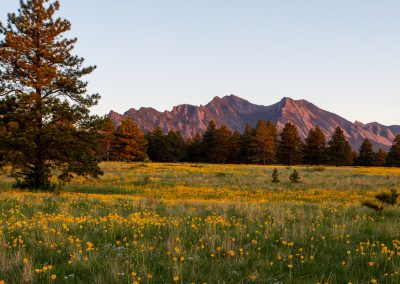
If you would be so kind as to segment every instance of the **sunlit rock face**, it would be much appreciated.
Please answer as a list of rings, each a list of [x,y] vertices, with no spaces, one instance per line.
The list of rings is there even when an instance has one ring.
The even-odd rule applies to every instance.
[[[180,132],[187,138],[191,138],[197,133],[201,134],[206,130],[208,123],[213,119],[218,126],[226,125],[232,130],[243,131],[247,123],[254,127],[259,119],[273,121],[280,130],[288,122],[294,123],[298,128],[301,137],[305,138],[310,128],[318,125],[325,134],[329,138],[337,126],[341,127],[353,148],[356,151],[365,138],[369,139],[376,150],[380,148],[387,150],[391,145],[396,135],[400,134],[400,125],[385,126],[376,122],[365,124],[357,121],[353,123],[333,113],[321,109],[306,100],[295,100],[288,98],[284,98],[279,102],[270,106],[256,105],[234,95],[221,97],[216,97],[205,106],[196,106],[185,104],[173,107],[171,111],[160,112],[152,108],[130,109],[122,115],[110,110],[109,115],[117,126],[125,116],[131,117],[141,128],[145,133],[150,131],[158,125],[166,133],[171,130]]]

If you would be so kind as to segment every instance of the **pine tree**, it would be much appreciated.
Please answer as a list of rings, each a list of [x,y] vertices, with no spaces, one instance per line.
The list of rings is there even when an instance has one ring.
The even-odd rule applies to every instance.
[[[147,146],[147,142],[145,138],[143,133],[135,122],[129,117],[122,119],[120,126],[116,129],[114,136],[115,138],[112,144],[111,153],[114,160],[121,161],[131,162],[132,161],[143,161],[147,157],[146,150]]]
[[[202,153],[203,161],[206,162],[210,163],[214,163],[216,162],[218,153],[217,152],[218,135],[218,131],[217,129],[214,121],[211,121],[208,126],[206,131],[203,135],[201,149],[202,147]]]
[[[400,195],[397,191],[396,189],[392,189],[389,191],[384,191],[379,193],[375,195],[375,201],[365,201],[361,204],[372,209],[381,214],[383,213],[383,212],[387,207],[396,205],[398,203],[398,199]]]
[[[147,153],[149,157],[149,159],[153,161],[160,162],[164,161],[164,153],[166,150],[166,140],[162,130],[160,127],[155,127],[153,130],[145,135],[147,142]]]
[[[230,138],[229,154],[228,159],[228,163],[236,164],[241,162],[240,159],[240,149],[241,151],[240,145],[241,133],[238,131],[234,131]]]
[[[111,118],[107,117],[104,121],[101,130],[100,129],[101,138],[100,143],[101,141],[101,154],[102,160],[110,161],[110,156],[111,144],[114,138],[114,133],[116,129],[114,124]]]
[[[339,127],[337,127],[334,132],[328,144],[327,152],[328,156],[328,162],[333,165],[338,166],[352,165],[354,156],[351,147],[344,134],[343,130]]]
[[[326,139],[324,134],[320,128],[317,125],[315,128],[310,130],[306,139],[305,140],[305,144],[303,150],[303,163],[310,165],[318,165],[323,164],[326,160]]]
[[[362,166],[372,166],[374,163],[375,156],[375,152],[373,151],[373,147],[371,143],[368,139],[365,139],[360,147],[358,156],[357,161],[357,165]]]
[[[374,166],[380,167],[385,166],[386,162],[387,153],[382,149],[381,150],[381,147],[375,155],[374,160]]]
[[[240,150],[239,159],[241,163],[245,163],[247,164],[252,162],[252,158],[254,155],[252,147],[255,131],[250,125],[251,124],[246,124],[245,130],[244,131],[240,138]]]
[[[229,160],[231,147],[231,140],[232,132],[224,125],[217,130],[217,139],[215,147],[212,152],[214,152],[215,156],[213,160],[213,163],[225,163]]]
[[[283,164],[292,165],[301,163],[302,153],[302,143],[298,133],[297,127],[290,122],[287,122],[280,135],[280,140],[278,146],[278,159],[279,163]]]
[[[289,178],[291,182],[297,183],[300,179],[300,176],[297,170],[293,170],[293,172],[290,176]]]
[[[267,122],[260,120],[257,124],[252,141],[251,145],[252,149],[252,161],[256,163],[267,164],[271,164],[276,162],[276,152],[278,131],[273,122],[269,121]]]
[[[275,168],[274,167],[272,174],[272,182],[274,183],[278,183],[280,182],[279,178],[279,174],[277,169]]]
[[[387,155],[386,164],[391,167],[400,167],[400,135],[398,135],[394,140],[394,142]]]
[[[166,143],[165,142],[166,147],[164,150],[164,159],[162,159],[166,162],[181,162],[185,158],[187,149],[187,144],[186,142],[179,131],[171,131],[166,135],[165,139]]]
[[[72,174],[98,176],[102,173],[98,165],[100,155],[99,134],[103,119],[90,115],[90,108],[98,103],[100,95],[87,95],[87,83],[82,81],[82,77],[91,73],[96,67],[83,67],[84,59],[72,54],[77,38],[69,39],[64,36],[70,29],[71,25],[69,21],[54,17],[60,6],[58,1],[40,0],[22,0],[17,14],[13,13],[8,15],[8,26],[0,25],[0,59],[0,153],[3,158],[3,164],[10,164],[19,186],[39,190],[52,188],[50,178],[56,171],[61,182],[67,182],[72,178]]]
[[[197,134],[192,138],[194,139],[189,139],[187,142],[187,150],[185,160],[191,162],[201,162],[202,160],[202,153],[203,149],[202,148],[202,137],[199,133],[195,133]]]

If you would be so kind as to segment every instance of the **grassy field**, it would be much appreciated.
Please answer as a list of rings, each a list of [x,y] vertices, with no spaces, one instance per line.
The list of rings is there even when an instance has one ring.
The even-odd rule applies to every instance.
[[[277,185],[271,182],[272,167],[253,166],[185,164],[119,163],[103,163],[105,175],[98,180],[77,178],[58,196],[48,193],[31,193],[10,190],[12,181],[2,175],[0,181],[0,277],[1,283],[274,283],[400,283],[400,207],[391,208],[381,216],[360,205],[362,201],[372,199],[376,192],[400,187],[400,169],[372,168],[337,168],[297,167],[302,181],[293,185],[288,179],[294,168],[278,167],[281,182]]]

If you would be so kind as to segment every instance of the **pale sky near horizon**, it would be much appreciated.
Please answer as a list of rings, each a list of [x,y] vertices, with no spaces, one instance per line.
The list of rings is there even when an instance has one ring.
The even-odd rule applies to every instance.
[[[323,1],[319,0],[285,0],[281,1],[257,0],[155,0],[151,1],[123,0],[108,1],[104,0],[61,0],[60,15],[72,22],[72,30],[69,36],[79,37],[75,53],[86,58],[86,63],[98,65],[98,69],[88,77],[90,92],[99,92],[103,99],[92,111],[104,115],[111,109],[122,113],[133,107],[150,106],[160,111],[169,110],[175,105],[186,103],[197,105],[208,103],[213,97],[234,94],[257,104],[268,105],[278,102],[282,97],[307,100],[322,108],[335,113],[351,121],[358,120],[365,123],[375,121],[388,125],[400,123],[400,1],[352,0]],[[16,11],[19,0],[0,0],[0,20],[5,23],[7,13]]]

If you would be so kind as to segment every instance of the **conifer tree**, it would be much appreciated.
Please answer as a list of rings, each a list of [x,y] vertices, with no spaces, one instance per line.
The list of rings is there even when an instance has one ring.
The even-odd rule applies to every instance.
[[[320,165],[326,161],[326,139],[324,134],[320,128],[317,126],[310,130],[306,139],[305,140],[305,144],[303,150],[303,163],[310,165]]]
[[[202,136],[198,133],[197,132],[193,138],[194,139],[189,139],[187,142],[187,149],[185,161],[195,162],[201,162],[202,160],[202,150],[203,152],[202,145]]]
[[[18,12],[9,14],[6,27],[0,23],[0,150],[4,163],[11,166],[19,186],[39,190],[52,188],[50,177],[57,171],[60,181],[67,182],[72,178],[72,174],[97,176],[102,173],[98,165],[100,155],[99,134],[102,119],[90,115],[90,108],[98,103],[100,95],[87,95],[87,83],[82,81],[82,77],[91,73],[96,67],[83,67],[84,59],[72,54],[77,38],[69,39],[64,36],[71,28],[70,22],[64,19],[56,18],[55,14],[60,8],[59,1],[41,0],[21,0]]]
[[[400,195],[397,191],[396,189],[392,189],[389,191],[384,191],[379,193],[375,195],[375,201],[365,201],[361,204],[372,209],[381,214],[383,213],[383,212],[387,207],[396,205],[398,202],[398,198]]]
[[[113,143],[112,142],[111,154],[114,160],[121,161],[131,162],[132,161],[143,161],[147,156],[146,152],[147,146],[147,142],[143,133],[135,122],[129,117],[122,119],[120,126],[116,129],[114,136],[115,137]]]
[[[271,164],[276,162],[276,152],[278,131],[273,122],[270,121],[266,122],[262,120],[259,120],[256,127],[252,141],[251,145],[252,149],[252,161],[256,163],[267,164]]]
[[[374,166],[380,167],[385,166],[386,162],[386,158],[387,154],[384,150],[380,148],[376,154],[375,153],[374,162]]]
[[[371,143],[368,139],[365,139],[360,147],[358,156],[357,161],[357,165],[362,166],[372,166],[374,163],[375,156],[375,152],[373,151],[373,147]]]
[[[164,159],[163,155],[166,150],[166,140],[162,130],[160,127],[155,127],[153,130],[145,135],[147,142],[147,153],[149,157],[149,159],[153,161],[160,162]]]
[[[344,134],[343,130],[339,127],[337,127],[334,132],[328,144],[327,152],[328,156],[328,162],[333,165],[338,166],[352,165],[354,156],[350,145]]]
[[[301,163],[302,153],[302,144],[301,139],[299,136],[298,131],[296,126],[290,122],[287,122],[280,135],[280,140],[278,146],[278,159],[279,163],[283,164],[292,165]]]
[[[104,121],[101,130],[100,129],[101,138],[100,143],[101,141],[101,156],[103,160],[110,161],[110,156],[111,144],[114,138],[114,133],[116,129],[114,124],[111,118],[107,117]]]
[[[240,138],[240,153],[239,158],[241,163],[250,163],[252,162],[252,158],[254,155],[252,147],[254,137],[254,133],[255,131],[247,122],[245,129]]]
[[[278,183],[280,182],[279,178],[279,174],[277,168],[274,168],[272,174],[272,182],[274,183]]]
[[[208,126],[206,131],[203,136],[202,141],[202,146],[201,144],[203,161],[206,162],[211,163],[215,163],[217,159],[217,155],[218,131],[216,127],[215,121],[211,121]]]
[[[216,148],[214,149],[215,155],[213,163],[225,163],[229,160],[231,148],[231,140],[232,132],[224,125],[217,130],[217,137]]]
[[[240,145],[241,133],[238,131],[234,131],[230,138],[229,153],[228,162],[233,164],[240,163],[240,149],[241,151]]]
[[[387,155],[386,164],[391,167],[400,167],[400,135],[398,135],[394,140],[394,142]]]
[[[300,176],[297,170],[296,169],[294,170],[293,171],[289,178],[291,182],[296,183],[300,180]]]
[[[187,145],[186,142],[179,131],[170,131],[165,137],[166,142],[165,144],[166,146],[164,150],[164,157],[163,161],[168,162],[181,162],[185,158],[187,149]]]

